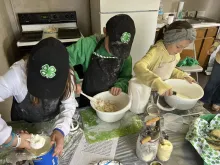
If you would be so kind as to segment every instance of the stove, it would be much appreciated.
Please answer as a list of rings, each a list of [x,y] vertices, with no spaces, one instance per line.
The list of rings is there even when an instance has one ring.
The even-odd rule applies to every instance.
[[[75,11],[71,11],[69,12],[57,12],[35,13],[19,13],[18,15],[19,25],[20,23],[22,34],[21,32],[21,37],[17,42],[17,46],[20,47],[31,47],[35,45],[41,40],[48,37],[54,37],[58,39],[63,43],[66,45],[71,44],[78,41],[81,37],[83,37],[79,29],[78,30],[76,13]]]
[[[20,37],[20,42],[25,42],[40,41],[42,39],[43,31],[31,31],[29,32],[23,32],[21,38]]]
[[[59,28],[58,31],[58,38],[61,39],[68,39],[69,37],[73,37],[71,38],[75,37],[80,38],[81,36],[81,35],[78,30],[78,29],[63,28]]]
[[[68,12],[57,12],[35,13],[22,13],[18,14],[18,18],[22,33],[20,38],[17,42],[17,45],[19,52],[15,57],[16,60],[19,60],[25,56],[29,54],[33,47],[35,45],[41,40],[48,37],[54,37],[58,39],[66,46],[68,46],[75,42],[76,42],[82,37],[83,37],[77,25],[77,20],[76,13],[75,11],[72,11]],[[74,66],[74,68],[77,72],[78,73],[80,78],[83,78],[83,69],[81,65],[76,65],[78,66]]]

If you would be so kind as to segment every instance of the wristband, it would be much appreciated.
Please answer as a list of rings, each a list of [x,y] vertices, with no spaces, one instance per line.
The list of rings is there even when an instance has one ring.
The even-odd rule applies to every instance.
[[[19,147],[21,143],[21,139],[20,134],[16,134],[17,138],[17,145],[14,147],[12,148],[16,148]]]
[[[59,128],[55,128],[54,131],[56,130],[60,132],[63,136],[65,136],[64,132],[60,129]]]
[[[16,134],[12,132],[11,135],[12,137],[9,143],[5,144],[1,145],[6,148],[11,146],[15,138]]]

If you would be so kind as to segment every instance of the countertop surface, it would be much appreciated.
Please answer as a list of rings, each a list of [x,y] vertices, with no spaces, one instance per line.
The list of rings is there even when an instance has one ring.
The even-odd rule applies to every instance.
[[[202,28],[213,27],[217,27],[215,26],[220,27],[220,23],[216,23],[206,22],[208,23],[204,23],[192,24],[193,28]],[[157,30],[161,28],[166,24],[164,23],[158,23],[157,26]]]
[[[196,151],[189,142],[185,140],[185,136],[188,129],[188,125],[184,123],[182,132],[177,132],[165,131],[169,136],[169,140],[173,143],[174,149],[171,157],[168,162],[163,163],[163,165],[202,165],[203,161]],[[115,160],[119,161],[124,165],[148,165],[150,164],[139,160],[135,154],[136,144],[138,134],[133,134],[135,135],[131,135],[119,138],[118,145],[116,151]],[[83,134],[82,128],[78,130],[69,134],[65,139],[64,152],[63,156],[58,160],[60,160],[59,165],[68,165]],[[21,122],[14,122],[10,124],[14,130],[23,129],[38,133],[49,133],[48,130],[51,130],[52,124],[53,126],[53,121],[46,123],[41,123],[37,125],[29,123]],[[197,103],[193,109],[186,111],[181,111],[176,110],[171,112],[181,115],[182,114],[189,114],[198,112],[202,112],[205,114],[210,113],[204,108],[202,103]],[[6,155],[9,155],[4,151],[0,149],[0,162],[4,159]],[[192,121],[195,118],[191,116],[189,117],[185,117],[184,120]],[[79,114],[80,109],[78,109],[75,115],[80,121]],[[163,111],[160,113],[163,114],[167,112]],[[144,115],[141,116],[144,117]]]

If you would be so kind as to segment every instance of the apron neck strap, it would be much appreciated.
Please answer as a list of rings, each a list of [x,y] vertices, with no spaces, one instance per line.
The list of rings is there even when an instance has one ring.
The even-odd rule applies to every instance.
[[[95,53],[101,46],[104,42],[105,38],[105,37],[101,39],[97,44],[94,50]]]

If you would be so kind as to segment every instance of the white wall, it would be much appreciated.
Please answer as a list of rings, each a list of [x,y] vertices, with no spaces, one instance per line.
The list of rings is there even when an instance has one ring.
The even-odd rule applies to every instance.
[[[210,1],[207,7],[206,12],[206,17],[215,19],[220,20],[220,0],[210,0]]]
[[[184,0],[185,4],[184,2],[184,10],[187,11],[203,11],[205,10],[209,0]],[[183,0],[162,0],[164,8],[164,12],[174,12],[174,11],[176,12],[178,7],[178,3]]]
[[[90,9],[89,0],[4,0],[7,1],[7,9],[9,12],[10,19],[13,25],[13,31],[14,31],[16,35],[16,37],[19,32],[18,26],[17,13],[28,12],[43,12],[64,11],[76,11],[77,15],[78,23],[78,25],[82,32],[86,36],[91,34],[90,15]]]
[[[184,1],[184,11],[205,11],[205,17],[215,19],[220,20],[220,0],[162,0],[163,4],[164,13],[165,12],[172,12],[177,11],[178,5],[178,4],[180,1]]]

